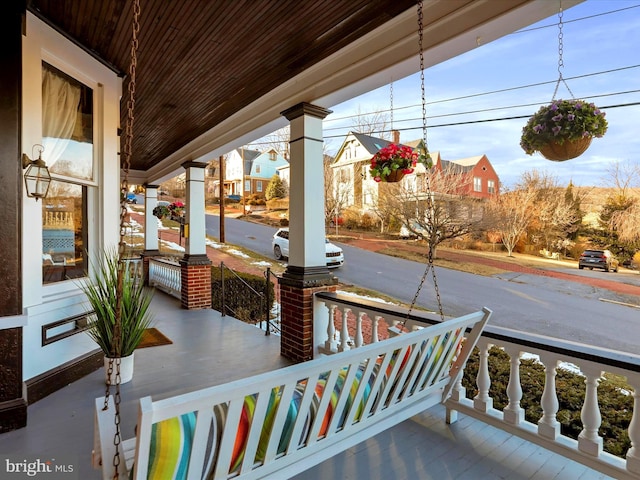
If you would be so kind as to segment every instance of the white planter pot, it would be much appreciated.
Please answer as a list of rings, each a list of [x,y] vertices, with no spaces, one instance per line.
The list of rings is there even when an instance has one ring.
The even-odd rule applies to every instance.
[[[120,359],[120,385],[131,381],[133,375],[134,361],[134,353],[128,356]],[[105,374],[105,380],[108,385],[116,385],[117,365],[118,358],[113,360],[113,370],[110,378],[108,373],[109,365],[111,359],[105,356],[104,358]]]

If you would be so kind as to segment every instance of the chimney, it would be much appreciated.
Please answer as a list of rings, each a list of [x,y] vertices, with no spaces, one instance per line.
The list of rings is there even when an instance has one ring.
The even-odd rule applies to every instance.
[[[393,143],[398,144],[400,143],[400,131],[398,130],[392,130],[393,142]]]

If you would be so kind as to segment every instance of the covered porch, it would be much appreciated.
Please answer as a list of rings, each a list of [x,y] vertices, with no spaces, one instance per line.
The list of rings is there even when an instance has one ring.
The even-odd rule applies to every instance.
[[[317,302],[317,285],[332,287],[322,256],[310,253],[321,251],[322,228],[312,221],[322,216],[321,189],[309,183],[321,173],[322,121],[332,105],[387,82],[394,67],[403,75],[415,70],[415,36],[402,33],[415,30],[413,2],[378,2],[378,23],[352,28],[347,19],[369,17],[352,11],[343,22],[335,10],[335,22],[310,35],[309,46],[320,40],[326,47],[320,54],[289,63],[291,68],[262,85],[245,98],[228,103],[228,89],[215,95],[202,88],[202,97],[221,99],[220,104],[210,103],[185,121],[173,112],[198,102],[167,103],[155,82],[171,76],[153,61],[153,74],[147,74],[147,91],[157,91],[159,98],[144,127],[137,132],[130,181],[147,185],[147,207],[153,209],[158,182],[187,170],[189,241],[180,290],[183,295],[194,294],[195,303],[184,309],[179,301],[159,292],[153,303],[160,329],[174,344],[139,350],[133,382],[123,386],[122,423],[124,437],[132,437],[138,399],[145,395],[163,397],[287,366],[291,359],[306,360],[317,352],[319,337],[327,351],[347,346],[334,341],[327,311],[347,310],[345,303],[328,297],[322,307]],[[290,308],[284,321],[289,332],[305,331],[299,336],[268,337],[258,330],[212,311],[197,293],[184,289],[207,275],[210,265],[203,257],[205,243],[202,180],[206,161],[289,122],[291,129],[293,204],[291,228],[299,232],[300,243],[292,246],[291,263],[282,286],[302,315]],[[445,406],[431,409],[302,474],[299,478],[607,478],[570,459],[580,455],[556,442],[555,391],[549,386],[545,397],[546,421],[541,441],[534,431],[526,433],[532,442],[512,436],[521,418],[517,381],[509,392],[514,411],[509,422],[493,420],[488,378],[482,376],[480,400],[471,407],[461,400],[456,406],[463,414],[457,423],[447,426]],[[70,356],[81,357],[92,351],[80,335],[45,351],[39,336],[41,327],[79,313],[82,299],[73,284],[41,288],[41,260],[27,252],[39,251],[40,236],[30,230],[41,219],[41,209],[12,182],[3,195],[9,210],[18,212],[9,227],[12,232],[2,251],[10,263],[11,288],[5,298],[1,339],[7,346],[2,363],[13,374],[6,377],[0,403],[12,429],[26,424],[25,381],[62,369]],[[66,458],[81,479],[100,478],[90,467],[94,399],[103,394],[103,372],[96,371],[28,406],[28,426],[0,435],[0,453]],[[430,1],[432,21],[427,26],[429,65],[478,45],[478,38],[493,39],[554,13],[555,5],[541,1],[480,2]],[[105,104],[107,141],[98,159],[110,168],[90,189],[97,190],[86,198],[96,218],[106,218],[104,224],[91,225],[92,245],[97,248],[115,241],[118,192],[116,165],[119,152],[115,126],[122,106],[116,102],[121,84],[114,77],[125,70],[128,58],[125,40],[119,43],[123,54],[102,55],[119,66],[104,76],[112,81]],[[9,163],[42,138],[42,131],[23,129],[18,107],[9,118],[5,136],[23,140],[12,143],[5,156],[16,180],[21,178],[20,164]],[[41,31],[51,33],[49,26],[38,24],[43,18],[56,26],[57,12],[45,2],[30,1],[27,41]],[[598,406],[588,396],[586,447],[594,465],[601,465],[597,443]],[[191,82],[196,61],[188,57],[174,76],[190,84],[183,97],[191,99],[201,86]],[[39,91],[43,36],[29,53],[32,71],[30,89]],[[17,54],[6,59],[15,75],[7,81],[19,106],[22,60]],[[544,362],[549,365],[548,386],[553,384],[556,363],[573,355],[553,344]],[[486,339],[481,345],[484,354],[493,342],[509,345],[515,367],[523,347],[505,336]],[[243,92],[236,85],[250,85],[251,72],[228,72],[226,88]],[[630,374],[637,388],[639,361],[622,364],[614,358],[613,366]],[[607,370],[599,358],[590,365],[588,392],[594,394],[598,369]],[[16,52],[20,51],[22,18],[16,14],[11,23]],[[40,107],[37,101],[25,115],[31,126],[40,124]],[[169,124],[158,134],[156,117],[182,122],[180,130]],[[43,361],[22,372],[23,362],[36,356],[41,346]],[[75,73],[77,59],[61,60],[60,67]],[[368,306],[349,305],[349,311],[376,312]],[[215,90],[222,83],[203,76],[202,81]],[[159,16],[148,16],[145,32],[149,32]],[[146,243],[147,258],[153,256],[157,245]],[[184,27],[181,33],[198,31],[197,38],[208,38],[195,28]],[[69,9],[76,15],[99,19],[79,9]],[[629,429],[637,447],[640,428]],[[181,37],[176,26],[169,26],[171,38]],[[544,441],[560,454],[535,446]],[[610,469],[611,476],[619,477],[622,466]],[[575,358],[589,359],[594,353],[582,353]],[[99,42],[83,47],[99,51]],[[264,12],[269,12],[269,2],[260,2]],[[102,33],[111,46],[112,32]],[[81,36],[67,25],[69,36]],[[112,17],[120,19],[119,10],[114,7]],[[70,50],[60,41],[60,53]],[[637,457],[633,457],[634,472],[638,472]],[[228,62],[241,70],[242,62]],[[460,18],[474,19],[471,26]],[[350,30],[348,37],[337,26]]]
[[[301,474],[295,478],[314,479],[336,478],[345,479],[495,479],[605,479],[610,477],[491,425],[463,414],[455,424],[447,425],[445,406],[438,405],[364,442]],[[280,355],[280,336],[266,336],[258,329],[212,310],[186,310],[181,308],[179,300],[158,291],[152,305],[157,320],[156,327],[171,340],[173,344],[140,349],[136,353],[134,380],[122,386],[122,426],[124,438],[133,436],[139,398],[146,395],[162,398],[287,366],[290,362]],[[104,372],[100,369],[29,406],[29,426],[0,436],[0,451],[7,456],[19,456],[27,452],[37,454],[41,459],[58,458],[74,465],[75,478],[87,480],[100,478],[100,472],[91,468],[90,460],[93,441],[93,399],[104,395]]]

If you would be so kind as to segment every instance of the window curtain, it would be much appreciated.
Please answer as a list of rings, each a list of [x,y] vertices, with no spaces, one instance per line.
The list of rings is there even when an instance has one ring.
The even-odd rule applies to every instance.
[[[43,68],[42,91],[43,145],[46,153],[45,160],[50,168],[59,160],[69,143],[77,121],[81,94],[81,88],[73,84],[45,67]]]

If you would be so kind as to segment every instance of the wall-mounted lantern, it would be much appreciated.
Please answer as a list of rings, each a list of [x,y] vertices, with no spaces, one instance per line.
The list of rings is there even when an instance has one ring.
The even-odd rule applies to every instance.
[[[24,153],[22,157],[22,165],[24,170],[26,168],[24,175],[27,196],[36,199],[45,198],[48,192],[51,180],[51,176],[45,162],[41,157],[41,154],[44,149],[42,145],[36,144],[34,148],[39,147],[38,157],[36,160],[32,160]]]

